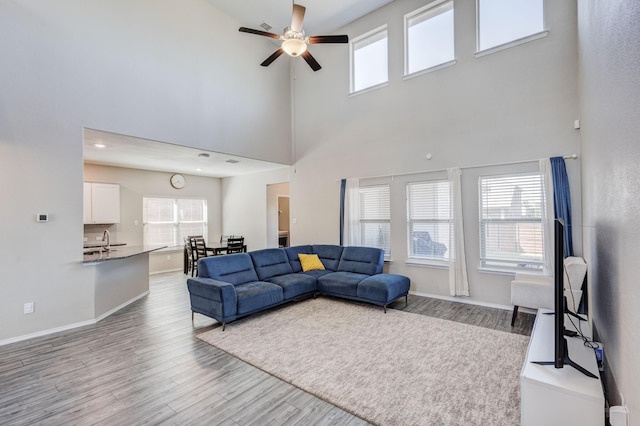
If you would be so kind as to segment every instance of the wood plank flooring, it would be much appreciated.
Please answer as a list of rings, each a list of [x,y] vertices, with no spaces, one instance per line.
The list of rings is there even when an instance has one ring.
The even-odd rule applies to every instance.
[[[95,325],[0,347],[0,425],[259,425],[366,425],[365,421],[251,366],[195,338],[195,334],[220,325],[211,319],[198,315],[192,325],[185,275],[178,272],[152,276],[150,280],[150,294]],[[528,335],[533,325],[534,315],[519,313],[515,328],[510,327],[510,312],[506,311],[409,295],[407,307],[402,299],[391,306],[396,309]]]

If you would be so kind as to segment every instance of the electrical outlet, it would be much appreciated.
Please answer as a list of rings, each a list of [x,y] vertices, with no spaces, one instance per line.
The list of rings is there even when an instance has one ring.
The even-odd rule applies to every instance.
[[[166,258],[167,261],[170,261],[171,259],[171,255],[167,255]]]
[[[31,314],[34,312],[35,308],[35,306],[33,302],[28,302],[24,304],[24,314]]]

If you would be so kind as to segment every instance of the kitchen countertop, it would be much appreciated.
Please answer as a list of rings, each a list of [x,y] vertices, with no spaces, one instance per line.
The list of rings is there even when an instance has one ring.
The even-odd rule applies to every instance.
[[[94,248],[101,247],[104,243],[104,242],[97,240],[95,241],[86,241],[83,243],[83,247],[86,248]],[[111,242],[110,245],[113,246],[122,246],[126,245],[126,243],[118,242]]]
[[[117,248],[113,248],[108,252],[102,252],[91,254],[84,254],[82,264],[94,264],[107,261],[123,259],[134,256],[166,248],[168,246],[162,246],[138,245],[136,246],[118,246]]]

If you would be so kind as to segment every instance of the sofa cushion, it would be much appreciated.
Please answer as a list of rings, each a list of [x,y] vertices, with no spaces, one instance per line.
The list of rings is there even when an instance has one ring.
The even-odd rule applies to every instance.
[[[298,254],[313,254],[313,249],[311,245],[303,245],[301,246],[296,246],[284,248],[284,250],[287,255],[290,264],[294,273],[303,271],[302,270]]]
[[[324,266],[320,260],[317,254],[298,254],[303,272],[306,272],[314,270],[325,270]]]
[[[342,254],[343,248],[342,246],[332,245],[313,245],[313,253],[317,254],[324,265],[325,269],[333,271],[337,271],[340,260]]]
[[[325,275],[334,273],[335,272],[330,270],[324,269],[326,270],[315,270],[304,272],[301,274],[308,275],[315,278],[316,279],[320,277]]]
[[[337,271],[351,272],[370,275],[378,274],[382,273],[384,262],[384,251],[378,248],[364,247],[344,247]]]
[[[317,279],[307,274],[299,273],[293,273],[291,274],[283,275],[272,277],[268,281],[282,287],[284,299],[287,300],[304,295],[311,294],[317,291]]]
[[[259,280],[265,281],[274,276],[289,274],[293,272],[286,254],[284,250],[277,248],[272,248],[268,249],[258,250],[249,253],[253,262]]]
[[[318,292],[334,295],[340,295],[353,297],[357,297],[357,293],[358,283],[369,277],[368,275],[348,272],[335,272],[318,277]]]
[[[251,257],[246,253],[233,254],[221,256],[209,256],[198,260],[198,276],[226,282],[236,285],[257,281],[258,279]]]
[[[363,299],[372,301],[383,304],[387,304],[395,300],[399,297],[408,293],[410,285],[410,279],[404,276],[393,274],[378,274],[365,279],[358,284],[357,291],[357,296]]]
[[[269,307],[277,305],[283,301],[283,291],[281,287],[275,284],[267,282],[258,281],[242,284],[236,286],[237,302],[237,315],[243,315],[262,310]]]

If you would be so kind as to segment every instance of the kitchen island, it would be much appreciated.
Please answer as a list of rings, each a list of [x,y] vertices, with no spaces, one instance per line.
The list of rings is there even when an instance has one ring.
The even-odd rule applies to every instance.
[[[94,295],[95,317],[97,322],[104,318],[145,296],[149,293],[149,253],[167,247],[165,246],[130,246],[113,247],[110,251],[98,251],[94,253],[84,253],[82,262],[83,266],[92,267],[94,272],[95,291]]]

